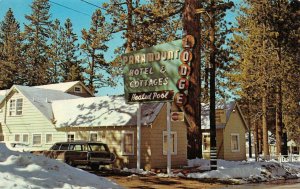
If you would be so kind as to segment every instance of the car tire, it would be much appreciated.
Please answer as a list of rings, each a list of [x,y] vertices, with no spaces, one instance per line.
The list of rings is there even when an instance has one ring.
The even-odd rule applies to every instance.
[[[95,164],[91,164],[90,166],[93,171],[98,171],[99,169],[99,165]]]

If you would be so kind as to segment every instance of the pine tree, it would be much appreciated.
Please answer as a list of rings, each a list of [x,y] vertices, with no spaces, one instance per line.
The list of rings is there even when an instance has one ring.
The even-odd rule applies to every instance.
[[[225,17],[230,9],[233,9],[233,2],[229,0],[227,1],[214,1],[215,6],[213,8],[210,1],[203,1],[201,7],[205,7],[205,11],[201,15],[201,36],[202,42],[201,46],[202,51],[201,58],[202,63],[201,67],[202,75],[203,92],[201,101],[207,103],[209,100],[209,72],[212,66],[211,61],[212,46],[210,38],[213,37],[210,30],[214,30],[214,57],[216,65],[216,95],[219,102],[223,98],[225,99],[229,97],[229,94],[225,93],[225,90],[230,91],[231,89],[228,83],[227,77],[227,73],[230,69],[231,58],[230,54],[231,54],[230,50],[227,46],[229,33],[231,34],[232,23],[225,20]],[[212,28],[211,23],[212,18],[214,21],[214,25]]]
[[[190,84],[188,92],[189,95],[187,104],[185,105],[183,109],[187,118],[189,124],[187,129],[188,145],[187,149],[188,151],[188,158],[194,159],[195,157],[202,158],[202,145],[201,118],[200,87],[200,64],[201,66],[200,59],[200,14],[195,15],[196,11],[196,10],[200,8],[200,3],[195,0],[186,0],[185,3],[183,13],[183,31],[184,35],[192,35],[195,39],[195,45],[193,48],[193,52],[194,56],[192,61],[190,62],[191,68],[193,71],[190,76]],[[194,17],[195,16],[195,19],[190,19]]]
[[[295,56],[296,52],[291,49],[297,49],[299,45],[294,44],[297,40],[297,29],[299,25],[299,19],[295,19],[295,11],[290,4],[296,1],[274,0],[275,1],[245,1],[246,5],[241,8],[243,12],[238,20],[239,24],[238,34],[235,35],[234,40],[235,45],[233,44],[237,56],[238,68],[234,73],[239,73],[235,80],[240,86],[241,92],[241,96],[252,102],[259,100],[261,104],[261,108],[257,110],[256,114],[261,113],[262,117],[263,136],[264,152],[266,159],[269,153],[268,146],[268,131],[275,131],[277,148],[277,153],[286,153],[286,150],[281,150],[281,141],[286,138],[282,131],[291,133],[300,132],[295,129],[289,128],[292,122],[286,121],[295,116],[295,112],[299,112],[299,105],[298,107],[299,98],[294,98],[299,92],[299,81],[296,76],[292,80],[289,74],[299,75],[299,65]],[[289,112],[286,107],[292,107],[294,113]],[[292,48],[289,45],[293,43]]]
[[[50,47],[48,50],[49,56],[49,65],[52,67],[49,67],[50,77],[50,83],[57,83],[62,80],[61,77],[61,72],[60,68],[62,60],[62,47],[61,43],[63,39],[61,35],[61,31],[62,29],[60,25],[60,21],[57,19],[56,19],[53,24],[51,28],[50,37],[51,38]]]
[[[241,15],[238,19],[238,23],[240,27],[238,31],[242,33],[235,35],[234,46],[235,46],[235,50],[240,57],[236,60],[238,63],[239,71],[238,77],[235,78],[242,90],[239,94],[243,97],[247,99],[247,101],[256,99],[259,99],[261,108],[260,107],[261,122],[263,133],[263,147],[265,158],[269,155],[268,142],[267,110],[267,97],[269,93],[270,78],[268,74],[268,70],[266,70],[270,68],[267,63],[273,62],[266,58],[266,54],[273,54],[267,48],[267,30],[266,25],[262,18],[263,6],[257,1],[252,1],[252,6],[248,7],[242,7],[242,9],[247,16]],[[234,72],[233,73],[238,73],[238,71]]]
[[[64,24],[64,28],[62,28],[61,33],[61,54],[62,52],[61,63],[60,68],[62,72],[62,81],[79,81],[77,80],[83,81],[83,77],[82,75],[83,69],[80,61],[78,55],[79,49],[78,38],[76,34],[73,31],[72,23],[70,19],[67,19]]]
[[[82,34],[83,43],[80,47],[83,53],[84,58],[82,61],[87,64],[85,71],[87,85],[90,90],[96,93],[98,88],[109,86],[115,86],[115,81],[110,76],[110,65],[105,61],[103,52],[106,52],[108,48],[105,43],[109,40],[109,33],[106,29],[107,27],[105,23],[105,18],[102,14],[99,9],[93,13],[92,18],[91,26],[89,30],[83,29]]]
[[[110,33],[121,33],[123,38],[125,39],[125,43],[115,51],[118,53],[122,53],[137,50],[155,45],[161,43],[168,41],[171,41],[179,37],[177,34],[179,28],[181,27],[180,23],[179,16],[183,8],[183,4],[180,0],[170,2],[166,1],[156,0],[152,0],[143,3],[138,0],[112,0],[108,3],[104,3],[103,6],[107,11],[108,15],[110,15],[112,21],[110,25]]]
[[[0,68],[1,66],[0,73],[0,89],[5,89],[9,88],[14,84],[22,84],[21,72],[22,68],[21,47],[22,40],[20,32],[20,27],[14,16],[13,12],[10,8],[6,14],[4,20],[0,24]]]
[[[50,34],[50,28],[51,24],[49,11],[50,5],[48,0],[34,0],[31,6],[32,14],[30,15],[26,15],[25,18],[30,22],[27,26],[25,23],[25,29],[24,33],[25,43],[24,47],[25,51],[26,63],[27,80],[26,84],[31,86],[32,85],[40,85],[50,83],[51,79],[50,75],[51,71],[47,69],[52,67],[49,62],[49,47],[47,44],[49,40]]]

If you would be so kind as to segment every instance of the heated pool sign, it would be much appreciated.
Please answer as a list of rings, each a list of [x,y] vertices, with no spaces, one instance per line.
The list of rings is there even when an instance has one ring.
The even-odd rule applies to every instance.
[[[175,96],[178,96],[177,92],[181,94],[178,102],[186,97],[185,91],[189,86],[188,77],[191,70],[188,64],[192,56],[189,51],[185,50],[183,44],[186,44],[181,40],[177,40],[172,42],[158,45],[148,48],[122,55],[122,62],[124,66],[124,82],[125,98],[128,103],[144,102],[152,102],[173,101]],[[185,97],[181,97],[183,93]]]

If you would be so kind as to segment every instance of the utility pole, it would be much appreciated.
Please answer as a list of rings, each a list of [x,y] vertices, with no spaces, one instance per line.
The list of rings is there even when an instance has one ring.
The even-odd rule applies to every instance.
[[[191,69],[190,82],[190,86],[188,90],[188,95],[189,95],[187,104],[184,108],[184,112],[189,120],[188,137],[188,142],[189,146],[188,153],[188,158],[202,157],[202,143],[201,120],[201,104],[200,100],[201,94],[200,95],[201,86],[200,73],[201,57],[200,52],[201,48],[200,43],[200,14],[196,14],[196,10],[200,8],[200,4],[199,0],[185,0],[185,3],[183,13],[183,35],[192,35],[195,39],[195,45],[193,49],[193,58],[190,64]]]
[[[210,112],[209,116],[210,120],[210,162],[211,170],[217,170],[217,151],[216,136],[216,132],[215,103],[215,82],[216,62],[215,63],[216,56],[215,35],[215,16],[214,12],[215,2],[214,0],[211,0],[210,11],[209,9],[210,23],[209,39],[210,41],[210,92]]]

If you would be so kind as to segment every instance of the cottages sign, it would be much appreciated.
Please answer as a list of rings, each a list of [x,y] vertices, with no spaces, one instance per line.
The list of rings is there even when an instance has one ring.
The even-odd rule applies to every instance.
[[[145,102],[172,101],[177,93],[188,87],[188,82],[186,78],[190,72],[189,66],[183,65],[181,59],[187,60],[191,58],[190,53],[184,53],[182,40],[177,40],[172,42],[158,45],[148,48],[122,55],[122,62],[125,66],[123,71],[124,75],[125,98],[128,103]]]

